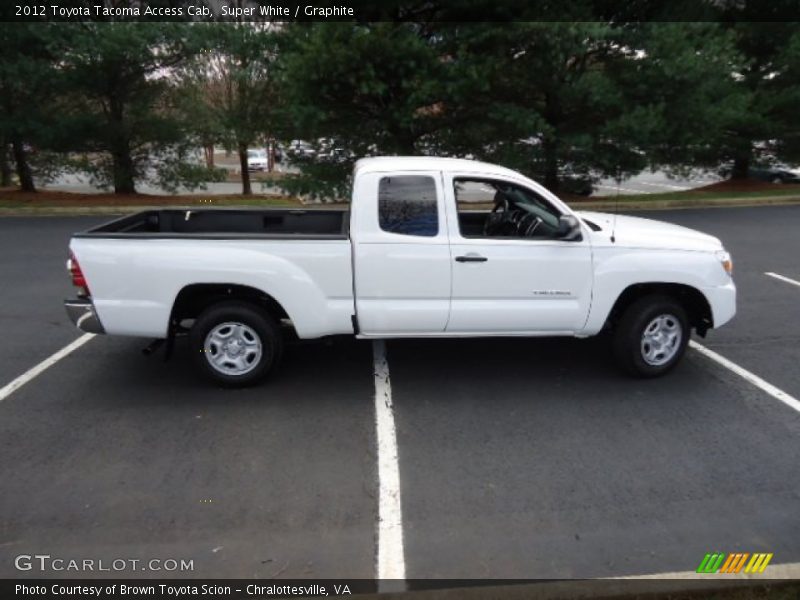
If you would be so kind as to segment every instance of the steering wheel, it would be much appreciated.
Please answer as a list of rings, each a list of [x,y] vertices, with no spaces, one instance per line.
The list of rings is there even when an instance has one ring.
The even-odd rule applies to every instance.
[[[524,217],[522,211],[512,208],[507,198],[503,198],[501,202],[496,203],[490,212],[484,224],[484,235],[489,236],[511,236],[516,234],[520,220]]]
[[[527,213],[519,219],[517,226],[517,234],[521,237],[532,237],[535,233],[539,226],[543,224],[543,220],[539,216],[532,213]]]

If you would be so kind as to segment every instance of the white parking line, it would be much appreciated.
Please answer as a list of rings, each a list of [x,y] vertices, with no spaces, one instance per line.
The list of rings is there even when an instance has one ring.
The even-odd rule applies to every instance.
[[[800,281],[795,280],[773,272],[765,272],[764,274],[768,276],[787,283],[800,287]]]
[[[640,181],[636,184],[643,185],[654,187],[665,188],[677,190],[682,191],[687,190],[692,188],[688,186],[683,186],[674,184],[662,183],[653,183]]]
[[[737,375],[788,406],[796,411],[800,412],[800,401],[789,394],[764,380],[753,373],[734,363],[728,359],[698,343],[690,339],[689,346]]]
[[[36,365],[0,389],[0,402],[4,400],[14,392],[20,388],[50,367],[83,345],[96,335],[86,333],[71,343]]]
[[[643,190],[639,190],[631,188],[601,184],[595,184],[595,187],[600,188],[616,191],[618,190],[623,192],[627,192],[637,194],[646,194],[653,193]]]
[[[398,454],[389,369],[386,354],[385,344],[383,340],[373,341],[377,447],[379,494],[377,541],[376,577],[379,581],[379,592],[405,591],[405,566]]]

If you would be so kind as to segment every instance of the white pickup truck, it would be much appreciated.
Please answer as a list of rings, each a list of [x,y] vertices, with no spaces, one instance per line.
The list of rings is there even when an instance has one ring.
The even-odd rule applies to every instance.
[[[693,327],[701,336],[735,316],[735,294],[731,258],[717,238],[678,226],[645,219],[574,211],[537,183],[513,171],[494,165],[466,160],[424,157],[380,157],[359,160],[354,168],[351,210],[171,209],[143,211],[73,236],[68,266],[80,294],[65,306],[77,327],[88,332],[150,337],[169,341],[187,332],[197,366],[214,380],[225,385],[250,385],[274,369],[281,355],[284,329],[291,327],[300,339],[352,333],[360,338],[511,336],[592,336],[609,329],[614,353],[622,368],[638,376],[657,376],[673,368],[683,354]]]

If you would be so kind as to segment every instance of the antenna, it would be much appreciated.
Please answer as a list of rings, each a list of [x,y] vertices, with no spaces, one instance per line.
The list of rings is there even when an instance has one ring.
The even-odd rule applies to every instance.
[[[616,170],[616,175],[615,180],[617,185],[614,208],[612,227],[611,235],[610,240],[612,244],[616,242],[615,234],[616,228],[617,217],[619,206],[619,201],[621,181],[621,168],[618,166]]]

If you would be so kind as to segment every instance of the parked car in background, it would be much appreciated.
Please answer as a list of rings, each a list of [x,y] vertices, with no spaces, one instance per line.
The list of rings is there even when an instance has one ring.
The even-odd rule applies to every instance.
[[[341,162],[356,159],[351,154],[336,144],[334,140],[327,138],[320,138],[312,142],[301,140],[293,140],[288,144],[287,153],[289,159],[302,160],[304,159],[309,160],[313,159],[317,162]]]
[[[316,155],[316,151],[313,145],[306,141],[302,140],[291,140],[287,148],[287,154],[291,160],[291,158],[312,158]]]
[[[767,181],[778,184],[792,183],[796,184],[800,184],[800,169],[790,167],[782,165],[776,165],[765,167],[750,167],[748,174],[749,178]]]
[[[776,184],[800,184],[800,168],[793,167],[779,163],[774,165],[756,166],[750,167],[748,171],[748,179],[770,182]],[[726,166],[719,173],[725,178],[729,178],[732,170],[730,166]]]
[[[266,150],[262,149],[249,149],[247,153],[248,171],[266,171],[268,168],[268,156]]]

